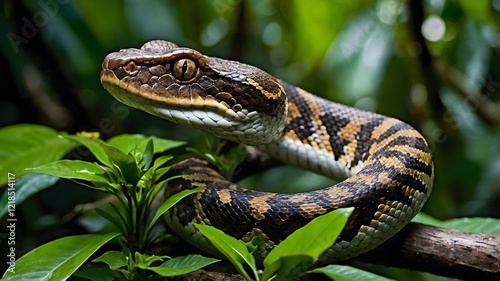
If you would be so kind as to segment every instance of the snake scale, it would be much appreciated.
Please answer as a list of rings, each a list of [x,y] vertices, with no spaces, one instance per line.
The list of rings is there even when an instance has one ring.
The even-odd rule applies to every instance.
[[[189,159],[175,165],[172,171],[185,176],[170,183],[171,192],[205,185],[205,192],[186,197],[166,214],[168,225],[187,241],[203,250],[214,253],[218,251],[193,227],[192,222],[210,224],[232,236],[246,240],[258,235],[269,245],[274,245],[317,216],[342,207],[356,207],[347,225],[335,243],[319,259],[320,264],[352,258],[377,247],[406,225],[420,210],[431,192],[433,179],[432,155],[424,138],[412,127],[396,119],[356,109],[323,99],[278,79],[255,67],[238,62],[206,56],[195,50],[181,47],[166,41],[156,40],[145,43],[140,49],[125,49],[108,54],[102,64],[101,81],[105,89],[122,103],[179,124],[208,132],[218,137],[252,146],[286,163],[343,181],[325,189],[295,194],[283,194],[253,191],[228,181],[201,160]],[[267,250],[261,249],[261,259]]]

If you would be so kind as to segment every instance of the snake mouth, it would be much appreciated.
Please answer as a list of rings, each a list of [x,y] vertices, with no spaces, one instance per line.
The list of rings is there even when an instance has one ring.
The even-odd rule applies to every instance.
[[[196,94],[193,89],[183,94],[183,98],[175,94],[159,95],[152,89],[148,87],[135,87],[131,78],[127,76],[120,80],[113,71],[108,69],[103,69],[101,73],[101,82],[106,90],[119,101],[129,106],[181,125],[187,126],[192,128],[211,133],[222,138],[252,145],[256,145],[268,142],[279,137],[276,133],[282,130],[272,128],[274,132],[270,132],[261,124],[266,124],[268,116],[256,111],[249,111],[238,105],[231,106],[227,103],[216,99],[211,95],[204,96]],[[186,86],[186,88],[192,88],[192,86]],[[170,91],[167,87],[166,91]]]
[[[161,95],[153,88],[142,85],[140,86],[134,85],[134,79],[127,76],[120,80],[113,71],[108,69],[103,69],[101,73],[101,82],[106,90],[118,100],[127,105],[170,120],[172,118],[180,120],[186,118],[192,120],[200,119],[203,120],[208,117],[210,121],[205,122],[204,125],[209,125],[227,127],[229,121],[234,125],[255,120],[258,114],[256,111],[249,111],[243,108],[238,104],[231,106],[224,101],[220,101],[210,95],[200,95],[196,93],[199,89],[195,89],[191,86],[184,87],[184,92],[176,85],[163,88]],[[182,116],[178,114],[182,112]]]

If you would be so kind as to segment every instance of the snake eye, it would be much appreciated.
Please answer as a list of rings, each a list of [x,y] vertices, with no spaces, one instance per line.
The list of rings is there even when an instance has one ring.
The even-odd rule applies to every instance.
[[[182,58],[184,59],[180,59],[172,64],[171,65],[171,72],[173,76],[177,79],[182,81],[186,81],[191,79],[196,75],[197,71],[197,67],[194,61],[190,59]]]

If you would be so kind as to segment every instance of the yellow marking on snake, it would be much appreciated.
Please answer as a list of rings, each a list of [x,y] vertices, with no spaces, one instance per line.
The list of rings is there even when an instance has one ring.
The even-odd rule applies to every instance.
[[[270,198],[274,197],[274,194],[270,193],[257,197],[256,197],[248,202],[253,209],[252,214],[257,220],[261,220],[266,219],[264,215],[270,208],[269,204],[265,201]]]
[[[271,99],[278,99],[283,92],[284,94],[284,91],[282,87],[279,83],[273,81],[278,87],[278,92],[272,92],[268,91],[265,89],[257,82],[251,78],[247,78],[247,82],[253,86],[268,98]]]
[[[313,203],[308,203],[310,204],[304,204],[300,205],[300,207],[304,213],[304,217],[309,218],[313,218],[317,216],[318,215],[323,214],[327,212],[327,210],[317,204]]]
[[[221,203],[223,204],[227,204],[231,202],[231,200],[232,200],[230,191],[227,189],[223,189],[225,190],[220,190],[216,192],[218,193]]]

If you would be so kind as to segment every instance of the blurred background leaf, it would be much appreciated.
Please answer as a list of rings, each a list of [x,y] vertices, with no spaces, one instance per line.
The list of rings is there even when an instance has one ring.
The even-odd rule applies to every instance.
[[[500,1],[435,0],[415,1],[382,0],[372,1],[250,1],[226,0],[174,1],[136,0],[118,1],[6,0],[1,3],[0,32],[4,36],[0,43],[1,83],[3,87],[0,99],[0,127],[21,123],[40,124],[73,133],[83,130],[100,132],[105,139],[124,133],[150,135],[184,141],[192,145],[203,142],[201,133],[178,126],[121,104],[113,99],[101,86],[99,80],[100,64],[107,53],[124,48],[138,47],[150,39],[162,39],[196,49],[207,55],[239,60],[257,66],[282,79],[331,100],[398,118],[416,127],[428,140],[434,153],[436,168],[434,191],[424,211],[439,219],[471,216],[500,217]],[[86,232],[79,221],[62,219],[76,204],[90,202],[101,196],[61,180],[55,187],[44,191],[18,207],[19,223],[19,255],[35,246],[65,235]],[[321,188],[333,181],[292,168],[280,167],[246,180],[246,184],[257,188],[290,191]],[[418,275],[404,271],[393,271],[392,279],[427,280],[429,275]],[[70,159],[91,159],[87,150],[79,149],[69,155]],[[0,138],[0,146],[9,141]]]

